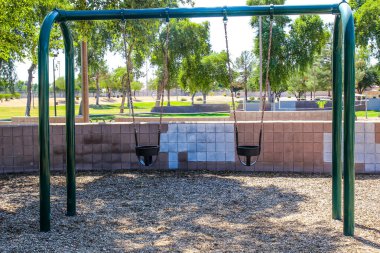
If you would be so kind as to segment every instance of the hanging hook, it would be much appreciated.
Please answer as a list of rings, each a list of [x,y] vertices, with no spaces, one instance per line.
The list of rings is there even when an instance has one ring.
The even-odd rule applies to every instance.
[[[166,19],[165,18],[167,24],[168,23],[170,22],[169,12],[169,8],[167,7],[165,11]]]
[[[121,9],[121,15],[122,17],[121,19],[124,23],[125,21],[125,9]]]
[[[273,20],[274,12],[274,5],[272,4],[271,3],[269,11],[270,13],[270,20]]]
[[[226,23],[228,22],[227,7],[228,6],[224,6],[223,13],[223,22]]]

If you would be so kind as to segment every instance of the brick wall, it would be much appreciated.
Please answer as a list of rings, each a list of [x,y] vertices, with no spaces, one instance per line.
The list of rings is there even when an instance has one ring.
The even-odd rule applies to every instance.
[[[331,173],[331,122],[325,121],[303,121],[292,122],[266,121],[264,125],[264,131],[262,151],[259,161],[255,167],[243,167],[238,161],[235,151],[235,138],[232,122],[164,123],[161,139],[161,151],[158,161],[152,168],[157,169],[207,170],[270,171]],[[129,123],[76,124],[76,161],[78,170],[106,170],[135,169],[139,168],[134,152],[133,126]],[[0,173],[23,172],[29,172],[38,171],[39,158],[38,133],[38,125],[9,125],[0,127]],[[380,123],[370,122],[358,122],[356,126],[356,150],[355,155],[357,172],[366,173],[380,173]],[[53,124],[50,129],[51,137],[51,170],[64,171],[66,157],[65,126],[61,124]],[[253,145],[258,143],[260,127],[260,122],[247,122],[238,124],[240,144]],[[140,133],[140,144],[157,144],[157,124],[148,123],[137,126]]]

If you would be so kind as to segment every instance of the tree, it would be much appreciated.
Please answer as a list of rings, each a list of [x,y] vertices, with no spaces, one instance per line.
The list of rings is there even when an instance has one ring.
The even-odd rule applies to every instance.
[[[136,91],[141,91],[143,86],[143,84],[141,82],[137,81],[132,81],[131,84],[131,89],[133,93],[134,98],[136,99]]]
[[[108,47],[107,42],[110,38],[110,34],[108,28],[104,22],[95,21],[85,26],[87,30],[86,35],[86,39],[81,43],[76,45],[77,65],[82,67],[82,73],[83,71],[83,67],[88,70],[88,81],[89,85],[93,85],[96,91],[96,105],[99,105],[100,93],[100,76],[108,71],[107,68],[106,62],[104,58]],[[75,26],[74,32],[76,37],[82,37],[80,33],[81,33],[84,25],[80,23],[79,25]],[[87,49],[87,60],[82,61],[81,49]],[[81,65],[86,63],[88,67]],[[83,43],[87,44],[83,48]]]
[[[357,90],[359,94],[362,94],[366,89],[371,88],[376,85],[377,86],[379,86],[380,84],[380,78],[376,70],[372,68],[367,70],[363,78],[359,81],[357,86]]]
[[[369,63],[369,54],[368,50],[365,49],[367,48],[360,47],[359,48],[356,52],[355,67],[355,84],[358,89],[359,82],[364,78],[364,77],[367,71]],[[360,89],[359,87],[358,91],[358,93]]]
[[[356,10],[354,14],[355,19],[356,31],[357,37],[356,35],[357,44],[360,46],[365,47],[369,46],[371,54],[379,60],[380,60],[380,32],[379,34],[380,26],[380,0],[358,0],[356,1],[350,1],[350,3]]]
[[[317,90],[326,91],[328,91],[328,96],[331,96],[330,91],[331,93],[332,85],[332,55],[331,42],[327,43],[321,54],[318,57],[313,65],[313,69],[314,68],[312,72],[315,77],[317,81]]]
[[[3,92],[7,91],[11,93],[15,93],[15,88],[17,77],[16,73],[15,72],[15,63],[13,59],[8,59],[8,61],[4,61],[0,68],[0,91],[4,91]]]
[[[308,91],[307,83],[308,79],[308,75],[305,73],[299,72],[297,72],[292,74],[288,81],[288,91],[290,92],[299,100],[304,96],[305,96],[307,91]]]
[[[55,80],[55,82],[56,90],[61,91],[65,91],[65,81],[64,77],[59,77],[59,78]]]
[[[1,31],[1,37],[2,45],[0,53],[1,62],[10,58],[17,60],[29,60],[31,64],[27,71],[28,71],[27,91],[27,101],[26,105],[25,116],[30,116],[31,98],[31,92],[33,76],[37,66],[37,51],[40,28],[43,20],[48,13],[50,11],[55,8],[66,8],[66,2],[62,0],[58,2],[51,0],[23,0],[19,1],[3,0],[0,7]],[[62,36],[56,25],[52,28],[50,47],[56,50],[63,47],[62,40],[56,40]]]
[[[195,56],[190,56],[192,57],[185,58],[182,64],[181,69],[179,75],[179,82],[182,89],[188,91],[191,95],[192,106],[194,103],[194,99],[195,95],[198,91],[202,92],[203,96],[203,103],[206,104],[206,97],[207,93],[214,88],[215,83],[212,78],[211,74],[212,70],[209,67],[205,62],[204,59],[206,56],[202,59]]]
[[[313,15],[302,15],[291,24],[291,20],[285,16],[275,16],[273,23],[273,33],[269,78],[270,90],[281,91],[290,78],[294,78],[294,72],[306,72],[327,41],[329,33],[319,16]],[[263,80],[265,80],[268,47],[269,43],[269,16],[263,19],[263,50],[264,54],[263,61]],[[284,4],[285,0],[278,0],[274,1],[266,0],[249,0],[247,4],[251,5]],[[260,53],[259,51],[258,34],[256,34],[254,53],[258,59]],[[252,27],[258,30],[258,17],[253,17],[251,23]],[[270,100],[273,101],[272,91],[270,91]],[[290,23],[290,31],[288,28]],[[260,75],[256,75],[258,79]]]
[[[236,67],[239,74],[239,80],[242,84],[244,88],[245,95],[245,99],[247,102],[248,96],[248,80],[251,75],[254,61],[253,60],[254,58],[251,52],[247,51],[243,51],[240,56],[236,59],[235,64]]]
[[[180,71],[182,63],[186,61],[188,67],[194,66],[194,62],[200,63],[202,56],[206,55],[210,52],[209,33],[209,23],[205,22],[201,24],[194,23],[187,19],[181,20],[171,20],[170,23],[169,42],[168,47],[168,64],[167,68],[169,73],[167,83],[163,83],[163,85],[159,85],[159,87],[165,87],[168,95],[168,106],[170,106],[170,89],[177,86]],[[158,70],[157,76],[163,77],[165,68],[166,34],[166,27],[161,27],[160,33],[156,41],[152,54],[152,61],[153,65],[157,66]],[[158,89],[157,96],[162,92]],[[161,78],[161,82],[163,82],[164,78]],[[158,96],[156,100],[160,100]]]

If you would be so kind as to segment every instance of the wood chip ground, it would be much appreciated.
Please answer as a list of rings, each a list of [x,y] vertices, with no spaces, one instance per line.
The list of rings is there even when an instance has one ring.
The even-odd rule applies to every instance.
[[[358,176],[356,183],[356,226],[355,237],[346,237],[342,235],[342,222],[331,220],[331,178],[317,175],[245,174],[169,173],[141,173],[135,172],[98,174],[87,172],[77,176],[77,205],[78,215],[74,217],[65,217],[66,195],[64,175],[53,175],[51,182],[51,232],[45,233],[39,232],[39,191],[38,176],[32,175],[0,176],[0,252],[254,252],[380,252],[380,176]]]

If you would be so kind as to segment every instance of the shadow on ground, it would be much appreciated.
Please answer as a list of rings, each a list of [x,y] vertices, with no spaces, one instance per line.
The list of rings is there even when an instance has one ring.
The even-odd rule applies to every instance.
[[[159,173],[155,174],[125,173],[127,174],[107,174],[92,176],[88,174],[78,177],[78,217],[65,217],[65,182],[63,176],[52,178],[52,231],[48,233],[38,233],[38,196],[37,177],[10,178],[15,181],[8,189],[1,189],[0,194],[7,194],[4,208],[0,206],[0,231],[3,235],[0,239],[0,251],[17,251],[25,249],[35,250],[73,251],[123,251],[138,252],[175,251],[244,251],[295,252],[336,251],[339,246],[340,231],[334,231],[330,228],[319,225],[307,226],[305,222],[293,218],[301,212],[300,205],[310,200],[308,196],[300,194],[291,187],[284,187],[268,183],[271,178],[263,176],[255,177],[246,177],[200,174]],[[327,210],[316,210],[319,214]],[[6,185],[0,179],[0,186]]]

